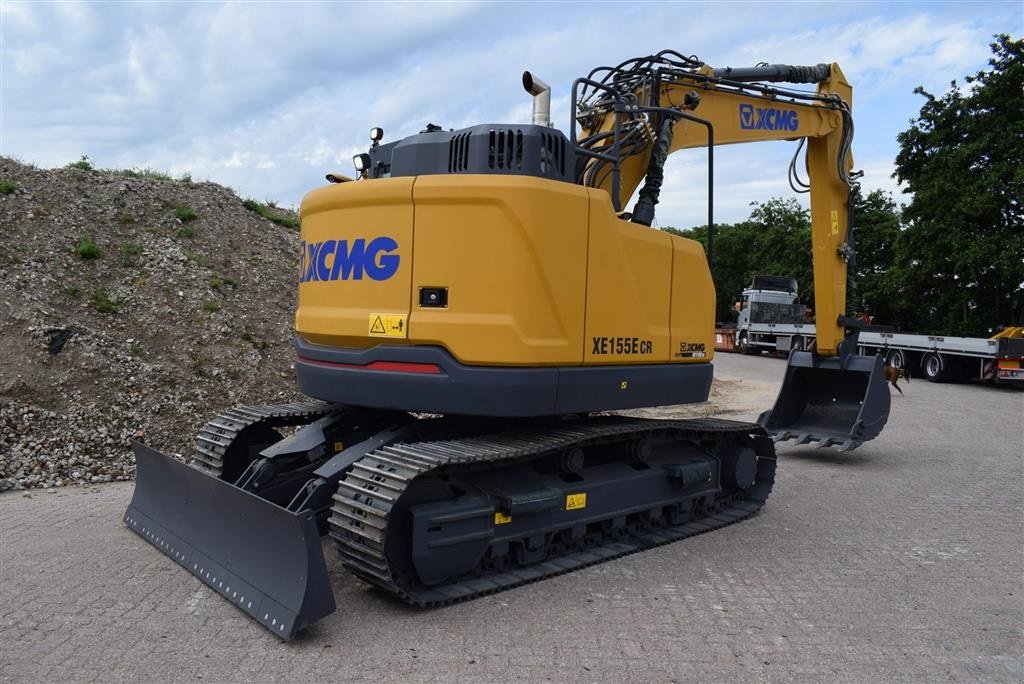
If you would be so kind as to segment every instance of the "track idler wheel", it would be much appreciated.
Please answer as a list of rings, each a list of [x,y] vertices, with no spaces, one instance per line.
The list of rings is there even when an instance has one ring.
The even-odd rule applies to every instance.
[[[647,464],[654,452],[654,442],[649,438],[644,438],[634,442],[630,446],[631,456],[640,463]]]
[[[721,446],[715,455],[720,461],[721,483],[723,488],[745,490],[750,488],[755,481],[757,469],[757,456],[752,448],[736,444],[727,444]]]
[[[585,458],[583,450],[579,448],[572,448],[559,455],[559,471],[565,475],[577,475],[583,470]]]

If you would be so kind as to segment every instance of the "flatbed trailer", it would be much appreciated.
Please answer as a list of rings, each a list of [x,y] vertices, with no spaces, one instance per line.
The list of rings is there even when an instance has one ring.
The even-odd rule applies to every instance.
[[[913,334],[869,328],[859,332],[859,353],[868,355],[881,354],[888,365],[905,369],[913,376],[923,376],[933,382],[976,380],[1024,386],[1024,338],[978,338]],[[810,323],[749,323],[734,330],[736,350],[742,353],[759,353],[765,351],[787,352],[812,348],[815,338],[815,325]],[[722,330],[719,334],[729,334]]]
[[[904,333],[887,326],[868,326],[860,331],[858,353],[864,355],[881,355],[888,365],[906,370],[912,376],[923,376],[934,382],[975,380],[1024,386],[1024,328],[1010,328],[991,338],[955,337]],[[751,286],[743,290],[736,304],[738,319],[735,327],[716,329],[716,350],[753,354],[769,351],[786,353],[813,349],[816,337],[815,324],[806,321],[806,311],[798,297],[798,287],[795,279],[781,276],[755,276]]]

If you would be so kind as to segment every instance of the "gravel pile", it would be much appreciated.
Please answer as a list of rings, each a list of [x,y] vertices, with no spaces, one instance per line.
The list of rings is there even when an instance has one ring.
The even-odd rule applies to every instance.
[[[251,212],[231,190],[215,184],[127,177],[116,173],[77,169],[41,170],[0,156],[0,489],[44,487],[128,479],[135,473],[129,440],[139,437],[160,450],[188,456],[197,429],[217,411],[237,403],[273,403],[297,399],[292,372],[291,322],[298,265],[298,233]]]

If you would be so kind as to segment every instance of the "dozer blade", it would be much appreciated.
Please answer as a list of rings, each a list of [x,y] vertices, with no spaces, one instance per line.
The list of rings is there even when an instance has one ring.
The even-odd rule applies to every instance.
[[[308,511],[296,514],[135,441],[132,445],[137,467],[134,495],[124,515],[125,525],[284,640],[292,638],[299,630],[336,610],[314,514]]]
[[[798,445],[817,441],[821,447],[838,445],[841,451],[848,451],[876,437],[885,425],[890,411],[890,394],[884,376],[884,365],[881,357],[849,355],[842,360],[838,357],[818,357],[811,352],[795,351],[790,354],[784,381],[773,409],[762,414],[757,421],[778,441],[794,439]]]

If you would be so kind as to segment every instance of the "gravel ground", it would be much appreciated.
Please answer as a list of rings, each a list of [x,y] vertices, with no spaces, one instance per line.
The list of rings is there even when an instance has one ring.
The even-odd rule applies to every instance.
[[[0,489],[46,488],[65,484],[130,479],[135,470],[126,445],[131,438],[144,434],[149,443],[171,453],[188,453],[196,430],[213,410],[236,403],[279,402],[293,397],[291,329],[299,248],[298,233],[250,212],[231,190],[214,184],[125,177],[116,173],[73,169],[42,170],[0,156],[0,179],[10,191],[0,195]]]
[[[128,444],[138,436],[157,449],[188,457],[197,429],[217,411],[237,403],[279,403],[297,398],[293,382],[291,333],[299,234],[256,215],[231,190],[214,184],[130,177],[116,173],[78,169],[40,169],[0,156],[0,181],[14,184],[13,192],[0,193],[0,308],[0,393],[0,490],[33,489],[133,479],[134,465]],[[714,388],[712,402],[702,407],[669,407],[668,412],[699,415],[736,408],[745,395],[734,381],[719,381]],[[83,258],[86,241],[96,247],[90,258]],[[182,220],[186,209],[195,213],[195,219]]]
[[[1024,678],[1024,427],[1024,393],[979,385],[936,385],[914,380],[893,397],[892,417],[883,435],[850,454],[780,444],[777,488],[760,515],[742,524],[507,592],[437,610],[412,610],[345,574],[325,545],[338,611],[288,644],[281,642],[129,531],[119,522],[133,485],[124,483],[0,494],[0,678],[4,681],[522,681],[809,681],[876,682],[968,681],[1019,682]],[[718,355],[717,372],[766,406],[782,373],[782,360]],[[752,419],[756,410],[729,416]]]

